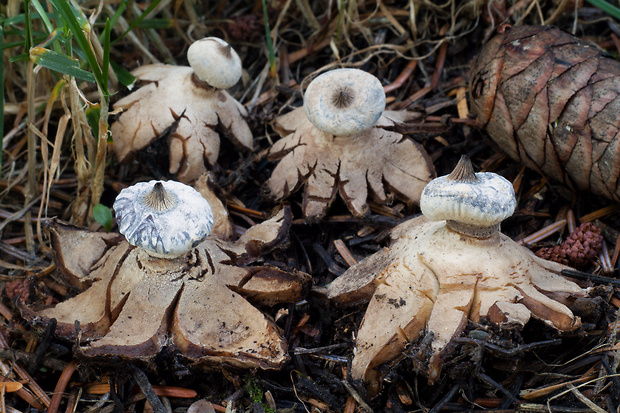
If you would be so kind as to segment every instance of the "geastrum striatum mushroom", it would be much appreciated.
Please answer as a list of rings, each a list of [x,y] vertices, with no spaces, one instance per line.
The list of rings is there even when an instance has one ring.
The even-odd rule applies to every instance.
[[[580,321],[568,307],[575,298],[585,296],[587,291],[559,275],[566,266],[541,259],[499,231],[499,223],[514,212],[516,203],[511,182],[493,173],[474,173],[469,158],[463,157],[453,172],[430,182],[422,193],[421,208],[424,215],[401,224],[392,230],[392,245],[353,266],[323,290],[324,294],[336,303],[349,304],[371,299],[358,332],[352,367],[352,377],[366,382],[370,394],[375,394],[381,386],[382,366],[398,357],[409,343],[415,342],[426,332],[431,341],[427,373],[431,383],[438,379],[443,361],[452,340],[460,335],[469,320],[478,322],[483,318],[503,326],[522,327],[532,316],[560,331],[571,331],[580,328]]]
[[[402,112],[384,111],[386,100],[384,90],[378,79],[369,73],[356,69],[337,69],[322,74],[312,81],[305,92],[303,106],[276,119],[275,128],[283,137],[270,148],[267,156],[272,160],[280,160],[267,184],[270,196],[278,200],[282,199],[305,185],[303,201],[303,213],[306,218],[321,218],[338,192],[354,215],[368,214],[367,200],[370,196],[380,203],[387,203],[391,193],[407,202],[418,203],[422,188],[436,175],[431,160],[420,145],[393,130],[396,123],[403,120]]]
[[[123,110],[117,121],[111,125],[115,153],[120,163],[132,159],[134,155],[167,134],[169,151],[169,172],[176,175],[178,180],[188,183],[196,179],[213,166],[219,155],[221,133],[242,149],[251,150],[253,142],[252,134],[245,120],[247,112],[241,104],[224,90],[235,85],[241,77],[242,70],[240,58],[231,46],[219,38],[211,37],[194,42],[188,50],[187,57],[191,67],[156,64],[141,66],[132,72],[139,82],[147,84],[115,103],[114,108]]]
[[[55,221],[51,223],[50,231],[56,256],[65,277],[75,285],[89,286],[83,292],[50,308],[37,310],[30,308],[22,308],[25,317],[34,323],[46,323],[54,317],[57,321],[56,333],[68,339],[82,340],[79,352],[86,356],[117,356],[135,358],[148,358],[158,353],[164,345],[176,346],[184,356],[199,363],[219,362],[240,367],[281,368],[288,360],[287,345],[275,323],[252,304],[271,305],[299,300],[310,278],[304,273],[288,272],[260,263],[260,256],[284,242],[291,220],[290,211],[285,207],[271,219],[250,228],[235,243],[208,236],[213,224],[210,206],[195,189],[177,182],[152,181],[140,183],[121,191],[115,202],[114,207],[119,228],[126,238],[79,230]],[[66,264],[80,259],[82,244],[95,246],[101,257],[91,266],[82,261],[80,266]]]

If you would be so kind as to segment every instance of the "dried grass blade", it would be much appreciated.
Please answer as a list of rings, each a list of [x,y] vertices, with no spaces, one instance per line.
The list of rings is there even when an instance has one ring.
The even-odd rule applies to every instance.
[[[526,400],[534,399],[545,396],[552,392],[565,387],[572,384],[579,383],[583,383],[593,379],[597,377],[597,374],[594,370],[594,366],[593,365],[582,377],[562,383],[546,386],[542,388],[536,389],[529,389],[521,390],[519,394],[520,397]]]
[[[29,386],[32,392],[25,388],[16,391],[16,395],[23,399],[31,406],[37,409],[42,410],[50,406],[50,399],[36,382],[19,364],[15,363],[9,368],[4,362],[0,362],[0,371],[6,376],[11,370],[17,374],[23,382]],[[0,349],[7,349],[10,347],[1,333],[0,336]]]
[[[0,111],[3,115],[0,118],[0,142],[4,141],[4,83],[3,81],[0,81]],[[4,42],[4,22],[0,20],[0,50],[2,50]],[[0,79],[4,79],[4,57],[0,61]],[[2,177],[2,169],[3,149],[3,145],[0,145],[0,177]]]
[[[568,384],[567,388],[569,388],[571,393],[577,397],[580,401],[588,406],[588,408],[592,409],[592,412],[599,413],[606,413],[606,410],[603,409],[599,407],[593,402],[581,393],[574,385],[570,384]]]
[[[24,192],[25,197],[24,202],[25,206],[30,205],[36,192],[36,156],[37,150],[36,145],[35,134],[29,126],[26,130],[27,148],[27,181],[26,188]],[[27,113],[29,125],[34,125],[35,113],[35,83],[34,62],[30,61],[27,67]],[[31,215],[26,208],[23,209],[26,210],[25,217],[24,234],[26,238],[26,249],[30,254],[34,254],[34,238],[30,220]]]

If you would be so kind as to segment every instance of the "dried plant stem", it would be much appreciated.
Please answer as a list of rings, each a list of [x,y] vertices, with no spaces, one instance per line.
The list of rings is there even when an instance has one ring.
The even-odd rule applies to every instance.
[[[144,44],[132,30],[126,34],[128,40],[132,43],[141,54],[149,59],[151,63],[161,63],[159,59],[152,54],[149,50],[147,45]],[[120,16],[117,21],[113,29],[117,34],[121,34],[129,28],[129,24],[124,17]],[[114,10],[111,5],[107,4],[103,6],[106,12],[111,15],[114,15]]]
[[[334,240],[334,245],[341,256],[347,263],[350,266],[354,265],[358,262],[357,261],[345,244],[341,239],[336,239],[338,240]]]
[[[74,168],[76,175],[78,184],[76,197],[72,209],[72,222],[80,226],[85,220],[88,209],[88,205],[89,179],[89,174],[87,156],[84,146],[85,140],[88,147],[89,138],[84,136],[83,124],[87,124],[79,99],[79,95],[75,81],[73,79],[70,84],[70,104],[72,116],[72,120],[73,134],[72,138],[75,158],[75,164]]]
[[[620,235],[618,235],[616,239],[616,242],[613,254],[611,260],[611,267],[614,268],[615,268],[618,258],[620,254]]]
[[[579,220],[580,224],[581,223],[591,222],[604,217],[611,214],[615,213],[620,210],[620,204],[613,204],[602,208],[598,210],[582,216]]]
[[[42,410],[50,406],[50,399],[37,383],[19,364],[13,363],[9,368],[4,362],[0,362],[0,372],[5,375],[8,375],[11,370],[19,376],[23,384],[27,384],[33,392],[23,388],[17,391],[16,394],[34,408]],[[0,349],[6,349],[10,348],[4,336],[0,333]]]
[[[548,19],[544,21],[543,25],[552,25],[562,14],[565,10],[569,4],[569,0],[561,0],[560,4],[557,7],[553,14]]]
[[[321,26],[312,9],[307,0],[296,0],[297,5],[309,26],[311,27],[313,31],[317,32],[320,30]]]
[[[517,244],[522,245],[526,245],[538,242],[544,239],[552,234],[561,230],[566,226],[567,222],[564,218],[526,237],[521,240],[517,241]]]
[[[99,133],[96,140],[93,136],[93,132],[86,118],[80,94],[74,79],[70,83],[70,102],[73,132],[73,145],[75,153],[75,170],[78,184],[77,193],[72,212],[72,222],[78,225],[83,225],[88,217],[92,215],[92,207],[98,203],[103,190],[103,179],[105,167],[106,149],[108,133],[108,109],[103,95],[100,90],[101,101],[99,119]]]
[[[59,378],[53,394],[51,402],[49,406],[48,413],[57,413],[61,402],[64,391],[68,384],[71,377],[77,366],[77,362],[73,359],[66,367]]]
[[[29,205],[36,193],[37,178],[36,173],[36,143],[35,134],[29,126],[26,130],[27,143],[28,149],[27,153],[28,167],[28,175],[26,187],[24,194],[25,195],[24,206]],[[35,112],[35,75],[34,62],[30,61],[28,65],[27,74],[27,96],[29,97],[27,101],[27,108],[28,124],[34,126]],[[34,238],[31,223],[31,212],[27,211],[24,216],[25,220],[24,230],[26,239],[26,246],[27,250],[30,254],[34,254]]]
[[[407,65],[403,71],[391,84],[384,86],[384,91],[386,94],[398,89],[408,80],[415,70],[418,64],[418,60],[411,60]]]
[[[609,253],[606,242],[603,239],[601,251],[599,253],[599,259],[604,272],[609,273],[613,272],[613,268],[611,264],[611,260],[609,254]]]
[[[93,182],[90,209],[99,203],[103,190],[103,184],[105,171],[107,143],[109,133],[108,126],[108,106],[101,90],[99,90],[101,103],[100,108],[99,123],[96,155],[94,161],[93,176],[92,180]]]

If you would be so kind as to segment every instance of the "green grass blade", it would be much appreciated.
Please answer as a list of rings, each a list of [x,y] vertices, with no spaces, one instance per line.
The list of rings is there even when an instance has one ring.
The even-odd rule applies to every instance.
[[[104,81],[102,69],[92,49],[86,34],[90,33],[91,28],[86,19],[82,16],[80,11],[77,10],[65,0],[49,0],[62,17],[68,26],[72,34],[80,48],[93,73],[95,80],[101,89],[105,96],[109,95],[107,88],[107,81]]]
[[[5,42],[1,45],[0,46],[0,50],[10,49],[11,48],[18,47],[18,46],[22,48],[23,50],[25,47],[25,43],[22,39],[22,41],[9,42]],[[48,37],[44,35],[42,36],[35,36],[33,40],[37,43],[43,42]],[[10,32],[5,30],[4,32],[4,36],[7,37],[11,36],[15,33],[8,33]],[[13,62],[15,57],[11,57],[9,61]],[[26,61],[28,57],[26,55]]]
[[[267,47],[270,66],[270,74],[274,79],[276,76],[276,63],[275,54],[272,41],[269,22],[267,9],[266,0],[262,0],[262,9],[264,17],[264,21],[266,36],[266,43]]]
[[[120,4],[117,8],[114,14],[111,19],[111,26],[114,27],[114,26],[118,20],[122,15],[126,9],[126,8],[128,4],[129,0],[122,0]]]
[[[158,6],[161,1],[162,0],[154,0],[140,16],[135,20],[134,20],[123,34],[115,40],[113,44],[119,41],[132,30],[144,20],[151,12],[153,10]]]
[[[15,25],[24,24],[26,20],[26,18],[25,14],[20,14],[15,16],[9,17],[4,20],[5,31],[5,35],[7,34],[6,27]],[[41,18],[41,16],[37,14],[38,15],[32,15],[31,18],[32,20],[36,20]],[[53,13],[45,13],[48,19],[52,18],[54,17]]]
[[[607,13],[616,19],[620,20],[620,8],[616,7],[609,3],[603,0],[585,0],[589,3],[603,11]]]
[[[50,33],[54,30],[54,28],[47,14],[38,0],[30,0],[35,9],[42,20],[49,34]]]
[[[121,84],[127,87],[134,84],[136,81],[136,77],[132,75],[129,71],[122,66],[112,60],[111,65],[118,79]]]
[[[101,117],[101,106],[98,104],[94,104],[88,106],[85,110],[86,117],[89,124],[92,130],[94,136],[98,138],[99,136],[99,121]]]
[[[122,0],[121,2],[116,9],[112,17],[111,18],[111,27],[114,27],[119,18],[121,17],[125,10],[127,6],[129,0]],[[103,43],[103,39],[100,35],[100,43]]]
[[[34,47],[30,49],[30,57],[32,61],[39,65],[58,72],[84,80],[91,82],[95,82],[95,78],[93,74],[80,68],[77,60],[60,53],[40,47]]]
[[[32,47],[33,43],[32,23],[31,19],[30,6],[30,0],[23,0],[24,8],[24,46],[24,52],[16,56],[13,56],[10,60],[10,62],[15,62],[28,60],[29,57],[28,54],[29,49]]]
[[[55,30],[50,19],[44,9],[39,0],[30,0],[32,4],[37,12],[47,30],[49,34],[55,33]],[[56,36],[54,36],[53,42],[53,46],[52,46],[57,53],[62,53],[62,49],[59,42],[55,41]]]
[[[106,19],[106,23],[104,31],[103,54],[102,69],[102,73],[103,79],[105,86],[102,90],[107,90],[108,88],[109,71],[110,53],[110,43],[111,27],[111,23],[110,18]],[[104,96],[107,102],[109,101],[107,94]]]
[[[30,0],[24,0],[25,34],[25,53],[27,54],[29,49],[33,46],[32,34],[32,23],[30,9]]]
[[[141,22],[137,27],[147,29],[166,29],[174,27],[174,23],[173,19],[160,18],[158,19],[146,19]]]

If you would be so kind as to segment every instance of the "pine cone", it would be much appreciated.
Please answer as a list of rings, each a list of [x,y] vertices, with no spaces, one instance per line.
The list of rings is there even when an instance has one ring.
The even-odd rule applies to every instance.
[[[5,285],[5,292],[8,298],[13,301],[17,296],[22,303],[28,303],[29,301],[30,289],[32,284],[30,280],[26,278],[8,282]]]
[[[568,266],[568,260],[567,260],[565,251],[564,251],[559,244],[558,246],[541,248],[534,253],[541,258],[551,261],[557,262]]]
[[[562,247],[568,260],[568,265],[575,267],[582,267],[587,265],[593,261],[598,255],[602,247],[603,236],[601,234],[601,230],[592,223],[585,223],[581,225],[562,243]]]
[[[553,247],[539,249],[535,254],[542,258],[578,268],[583,267],[589,264],[596,258],[602,247],[603,238],[601,234],[601,230],[592,223],[584,223],[577,228],[561,245]]]
[[[620,133],[618,119],[620,108],[620,63],[611,58],[594,45],[578,39],[554,27],[526,26],[504,27],[485,46],[473,64],[470,80],[471,107],[479,127],[484,128],[494,142],[512,158],[573,189],[590,191],[620,202]]]

